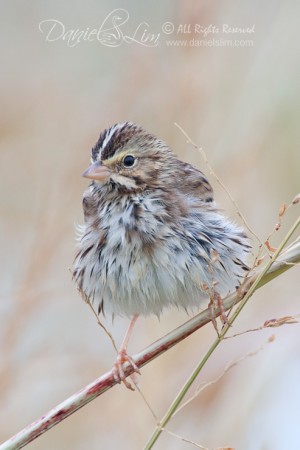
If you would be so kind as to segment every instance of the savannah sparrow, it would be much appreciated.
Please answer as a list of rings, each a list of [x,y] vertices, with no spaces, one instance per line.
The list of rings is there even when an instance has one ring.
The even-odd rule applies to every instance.
[[[189,164],[180,161],[165,143],[136,124],[127,123],[117,124],[102,132],[92,151],[92,164],[82,175],[93,180],[83,196],[84,225],[79,228],[79,246],[73,269],[73,275],[84,298],[96,307],[98,313],[109,313],[132,318],[130,332],[138,315],[160,314],[167,307],[175,306],[187,310],[200,305],[201,299],[207,297],[209,290],[214,289],[221,295],[234,290],[247,267],[245,261],[249,246],[245,233],[221,214],[214,203],[212,188],[204,174]],[[127,360],[138,371],[134,361],[126,354],[129,332],[124,341],[114,368],[115,379],[129,385],[125,380],[122,363]]]

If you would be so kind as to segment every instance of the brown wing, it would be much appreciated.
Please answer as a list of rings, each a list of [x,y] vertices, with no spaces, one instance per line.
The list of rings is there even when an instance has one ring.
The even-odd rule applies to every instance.
[[[180,162],[180,170],[181,174],[180,186],[183,191],[188,194],[192,194],[193,196],[197,197],[206,202],[212,202],[214,194],[211,186],[205,175],[200,171],[191,165],[187,163]]]
[[[92,190],[90,187],[84,192],[82,203],[83,208],[84,218],[86,222],[91,220],[92,219],[97,217],[97,210],[99,205],[98,205]]]

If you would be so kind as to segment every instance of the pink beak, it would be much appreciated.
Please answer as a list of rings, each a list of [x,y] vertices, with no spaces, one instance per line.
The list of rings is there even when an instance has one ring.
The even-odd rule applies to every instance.
[[[111,172],[108,168],[97,161],[89,166],[83,173],[82,176],[93,180],[99,181],[103,181],[107,180],[110,176]]]

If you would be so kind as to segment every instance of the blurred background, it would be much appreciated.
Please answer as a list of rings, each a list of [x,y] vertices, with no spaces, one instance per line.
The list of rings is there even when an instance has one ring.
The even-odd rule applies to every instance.
[[[299,191],[299,2],[291,0],[258,2],[192,0],[185,2],[166,0],[159,2],[74,0],[63,2],[46,0],[26,2],[17,1],[1,3],[1,86],[0,165],[1,239],[0,330],[1,346],[0,388],[1,392],[0,435],[1,442],[112,367],[115,357],[114,349],[87,306],[80,298],[69,272],[75,250],[75,225],[82,221],[81,196],[88,182],[80,176],[89,163],[90,150],[103,129],[119,121],[133,120],[165,140],[180,157],[209,174],[201,156],[173,124],[178,123],[207,154],[210,164],[234,197],[252,229],[263,241],[273,228],[281,202],[289,203]],[[273,333],[277,338],[256,355],[242,362],[177,414],[167,428],[210,449],[227,446],[244,450],[299,449],[300,355],[299,324],[247,334],[224,342],[210,359],[196,385],[216,378],[228,363],[258,349]],[[139,393],[117,386],[30,444],[29,449],[141,449],[154,429],[155,422]],[[210,324],[142,370],[141,389],[158,417],[162,416],[179,389],[215,338],[215,332]],[[256,293],[234,325],[232,334],[262,325],[268,319],[299,313],[299,268],[294,268]],[[186,313],[167,311],[159,321],[155,318],[142,319],[137,323],[129,350],[134,354],[187,319]],[[210,177],[218,202],[230,216],[239,221],[232,204],[214,178]],[[156,444],[157,449],[187,449],[191,445],[165,433]],[[270,242],[276,247],[299,213],[296,206],[287,211],[281,231]],[[124,318],[105,322],[119,345],[129,322]],[[102,27],[101,41],[87,32]],[[79,39],[79,32],[85,33],[86,39]]]

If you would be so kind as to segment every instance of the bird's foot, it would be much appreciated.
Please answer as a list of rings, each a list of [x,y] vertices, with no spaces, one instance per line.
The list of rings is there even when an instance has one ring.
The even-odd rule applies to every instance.
[[[223,300],[220,294],[218,293],[216,293],[216,302],[220,312],[220,319],[223,325],[230,325],[229,321],[224,305]]]
[[[221,296],[217,291],[213,290],[210,294],[210,301],[208,307],[210,314],[212,323],[218,335],[219,335],[219,332],[217,323],[216,319],[215,310],[218,309],[220,314],[219,315],[222,323],[224,327],[225,324],[230,325],[228,317],[226,313],[223,301]]]
[[[135,374],[141,374],[139,369],[135,362],[134,361],[131,356],[128,355],[126,350],[125,348],[121,348],[118,354],[117,359],[112,369],[112,373],[115,381],[119,383],[123,382],[125,386],[129,389],[133,391],[135,390],[134,387],[126,378],[123,366],[123,364],[128,363],[132,368],[133,370],[132,379]]]

